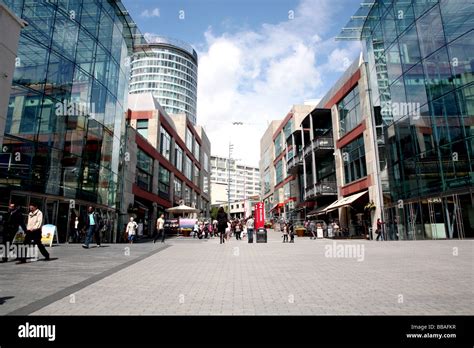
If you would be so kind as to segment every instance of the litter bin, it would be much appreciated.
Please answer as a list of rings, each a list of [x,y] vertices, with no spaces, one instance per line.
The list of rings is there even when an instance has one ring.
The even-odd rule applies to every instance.
[[[264,228],[260,228],[257,230],[256,237],[256,243],[267,243],[267,230]]]

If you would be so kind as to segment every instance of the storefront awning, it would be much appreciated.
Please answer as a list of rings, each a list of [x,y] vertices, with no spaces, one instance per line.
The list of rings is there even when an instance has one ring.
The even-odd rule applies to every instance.
[[[338,209],[338,208],[350,205],[358,199],[368,192],[369,191],[364,191],[359,193],[351,195],[347,197],[342,198],[338,200],[337,200],[331,204],[323,211],[328,212]]]
[[[272,207],[269,211],[270,212],[276,209],[276,208],[283,207],[284,205],[284,203],[277,203],[276,205]]]
[[[309,217],[311,217],[325,214],[326,212],[326,208],[330,205],[325,205],[313,210],[306,215]]]

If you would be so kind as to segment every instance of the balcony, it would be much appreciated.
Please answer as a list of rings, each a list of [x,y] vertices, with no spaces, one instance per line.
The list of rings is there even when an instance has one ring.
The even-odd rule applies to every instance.
[[[330,195],[337,195],[337,183],[333,181],[328,181],[326,182],[319,182],[314,185],[310,184],[305,190],[305,200],[312,198],[316,198],[321,196]]]
[[[328,152],[330,152],[334,151],[334,139],[331,137],[318,137],[313,140],[312,143],[307,145],[304,149],[304,156],[308,155],[313,151],[318,158],[321,155],[327,155]]]
[[[302,157],[300,154],[299,156],[297,155],[287,161],[287,172],[292,174],[297,172],[299,167],[302,166]]]

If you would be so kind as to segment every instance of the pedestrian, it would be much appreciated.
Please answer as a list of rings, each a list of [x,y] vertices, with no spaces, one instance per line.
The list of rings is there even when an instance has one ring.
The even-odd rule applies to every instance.
[[[220,238],[220,244],[226,243],[224,238],[226,230],[228,223],[228,219],[227,215],[224,210],[222,206],[218,209],[217,218],[217,228]]]
[[[379,217],[377,220],[377,227],[376,232],[377,236],[376,241],[378,241],[380,237],[382,241],[384,240],[383,231],[382,232],[384,221],[383,223]]]
[[[157,219],[156,228],[157,232],[154,238],[153,242],[154,244],[161,234],[161,242],[164,243],[165,241],[165,231],[164,226],[165,222],[164,218],[164,214],[161,214],[159,218]]]
[[[27,230],[26,224],[25,226],[23,215],[19,206],[17,206],[14,202],[10,202],[8,212],[4,218],[3,240],[2,243],[4,246],[4,255],[2,255],[2,262],[8,262],[8,256],[10,249],[11,244],[13,239],[20,227],[25,234]]]
[[[85,221],[86,234],[86,238],[84,243],[82,246],[83,248],[88,249],[89,245],[92,241],[94,235],[96,239],[97,247],[101,247],[99,231],[100,231],[100,217],[98,213],[94,209],[92,206],[89,206]]]
[[[294,227],[292,222],[290,222],[289,225],[288,230],[289,228],[290,243],[294,243]]]
[[[25,245],[36,245],[41,253],[45,258],[46,262],[50,260],[50,255],[41,241],[42,236],[43,216],[42,212],[38,209],[38,205],[35,203],[30,203],[29,208],[28,220],[26,228],[26,234],[24,242]],[[26,263],[26,258],[24,254],[20,259],[20,263]]]
[[[282,226],[283,232],[282,230],[283,236],[283,243],[287,243],[288,241],[288,225],[285,223],[283,223]]]
[[[252,216],[249,216],[246,223],[248,240],[248,243],[253,243],[254,222],[254,220]]]
[[[235,223],[235,227],[234,228],[235,232],[236,240],[241,240],[241,234],[242,226],[239,220],[238,219]]]
[[[309,229],[312,235],[313,236],[309,238],[311,239],[317,239],[315,232],[316,228],[316,225],[314,221],[311,221],[309,224]]]
[[[74,231],[73,242],[76,243],[80,241],[79,224],[79,217],[76,216],[75,218],[74,225]]]
[[[133,217],[130,217],[130,220],[128,224],[127,223],[126,231],[128,236],[128,240],[130,244],[133,244],[134,240],[135,240],[138,228],[138,224],[135,222]]]

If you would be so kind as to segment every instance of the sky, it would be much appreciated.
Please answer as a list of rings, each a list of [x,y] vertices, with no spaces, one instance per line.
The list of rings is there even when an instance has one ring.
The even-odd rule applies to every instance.
[[[228,157],[229,141],[234,145],[233,156],[240,164],[258,166],[260,157],[260,141],[271,120],[283,119],[294,104],[302,104],[306,101],[316,102],[322,98],[350,64],[360,53],[360,43],[352,41],[335,41],[334,39],[358,8],[362,0],[122,0],[125,6],[143,34],[161,35],[185,41],[193,46],[198,54],[198,78],[197,123],[203,126],[211,142],[211,155]],[[242,125],[233,125],[233,122],[242,122]]]

